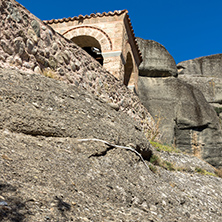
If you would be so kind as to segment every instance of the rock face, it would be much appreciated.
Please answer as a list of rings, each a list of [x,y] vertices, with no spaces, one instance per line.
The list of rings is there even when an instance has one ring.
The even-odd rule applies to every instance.
[[[222,157],[221,152],[222,140],[222,136],[218,118],[216,113],[206,100],[200,90],[185,82],[177,78],[171,77],[161,77],[155,78],[144,76],[143,71],[144,69],[142,65],[141,71],[142,73],[139,78],[138,85],[138,93],[139,97],[147,109],[156,120],[158,122],[162,136],[161,140],[169,144],[174,144],[182,150],[202,158],[217,167],[222,166]],[[145,63],[149,64],[150,58],[145,55],[144,56]],[[149,48],[142,48],[141,51],[146,52]],[[152,56],[151,58],[151,64],[152,62]],[[158,70],[158,64],[156,68]]]
[[[0,27],[0,67],[7,68],[12,68],[31,73],[36,73],[71,84],[78,86],[92,93],[107,104],[126,113],[137,121],[138,126],[145,132],[148,138],[157,133],[155,129],[155,124],[152,117],[142,105],[136,95],[128,90],[125,86],[106,70],[87,53],[72,42],[64,38],[29,12],[22,6],[14,0],[2,1],[0,3],[0,20],[2,21]]]
[[[1,111],[0,122],[0,221],[105,221],[207,221],[221,221],[222,217],[221,191],[222,187],[222,179],[214,176],[205,176],[195,173],[196,169],[204,169],[214,173],[213,167],[195,157],[190,158],[186,155],[155,151],[135,124],[135,121],[122,112],[117,111],[88,92],[77,87],[36,74],[6,69],[0,69],[0,107]],[[187,172],[168,171],[160,167],[156,167],[156,174],[149,170],[135,153],[124,149],[119,149],[97,141],[79,141],[86,138],[99,138],[114,144],[129,145],[136,148],[145,159],[146,163],[152,166],[147,160],[154,153],[164,159],[173,163],[182,170],[187,170]]]
[[[222,78],[222,64],[221,66],[222,60],[222,54],[216,54],[214,55],[206,56],[194,59],[181,62],[176,66],[180,69],[181,69],[179,72],[180,75],[195,75],[199,76],[208,77]]]
[[[68,85],[52,79],[48,79],[42,76],[34,74],[24,75],[15,71],[9,70],[1,70],[1,77],[0,81],[1,91],[1,104],[0,129],[6,129],[15,132],[35,136],[55,137],[88,138],[96,138],[113,142],[118,143],[125,146],[131,143],[136,149],[147,150],[147,159],[151,153],[149,143],[142,133],[138,126],[130,117],[128,122],[128,115],[114,110],[109,104],[104,103],[94,97],[86,91],[82,91],[73,85]],[[124,126],[126,129],[122,132]],[[127,133],[124,136],[123,132]]]
[[[140,65],[139,70],[140,68],[140,74],[141,76],[154,77],[156,77],[177,76],[177,69],[175,61],[173,58],[165,48],[159,43],[155,41],[151,40],[145,40],[141,38],[137,38],[137,40],[140,50],[142,53],[143,57],[143,61]]]
[[[182,79],[190,84],[194,85],[196,87],[201,90],[208,102],[213,106],[221,120],[222,122],[222,54],[217,54],[215,55],[208,56],[197,58],[192,60],[184,61],[178,64],[179,76]]]
[[[162,136],[161,140],[169,144],[175,144],[180,149],[186,152],[194,154],[204,159],[215,166],[222,166],[222,160],[221,151],[222,141],[221,132],[217,115],[213,108],[208,103],[201,92],[197,89],[181,80],[173,77],[163,78],[149,78],[140,76],[138,84],[139,94],[140,99],[152,115],[156,117],[157,122],[159,122],[160,129]]]

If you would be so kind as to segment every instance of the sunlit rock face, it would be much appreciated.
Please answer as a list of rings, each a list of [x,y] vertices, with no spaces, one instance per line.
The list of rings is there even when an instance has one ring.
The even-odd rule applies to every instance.
[[[173,76],[177,76],[177,69],[175,61],[168,51],[166,50],[164,46],[157,42],[152,40],[145,40],[141,38],[137,38],[137,40],[141,53],[142,51],[143,61],[139,67],[140,74],[141,76],[154,77],[162,77]]]
[[[169,144],[174,144],[182,150],[200,157],[204,159],[215,166],[222,166],[222,157],[221,152],[222,138],[221,129],[217,115],[215,111],[205,98],[202,92],[197,88],[179,78],[159,74],[163,72],[163,66],[167,60],[157,60],[163,57],[163,49],[158,51],[156,48],[162,48],[160,44],[147,40],[139,40],[144,43],[140,45],[143,57],[143,63],[140,72],[138,84],[138,95],[144,105],[158,123],[162,137],[162,141]],[[152,54],[153,48],[155,48],[155,61],[153,58]],[[145,72],[145,68],[146,66],[146,75]],[[155,44],[158,47],[154,47]]]
[[[220,119],[220,123],[222,123],[222,54],[214,54],[216,55],[212,55],[198,58],[181,62],[177,65],[179,73],[179,78],[182,79],[188,83],[191,84],[201,90],[207,100],[214,108],[218,115]]]

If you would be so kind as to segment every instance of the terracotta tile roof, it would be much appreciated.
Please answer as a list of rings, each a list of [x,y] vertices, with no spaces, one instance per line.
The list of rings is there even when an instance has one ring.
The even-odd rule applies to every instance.
[[[93,17],[95,18],[95,17],[112,16],[116,15],[120,15],[126,12],[127,13],[129,12],[126,10],[116,10],[113,12],[107,12],[109,13],[103,12],[102,14],[100,13],[91,13],[93,14],[83,16],[83,15],[76,16],[71,18],[72,17],[67,18],[57,19],[47,20],[43,21],[47,24],[60,23],[72,21],[81,19],[85,19],[87,18],[89,19]]]
[[[106,12],[100,13],[91,13],[93,14],[83,16],[83,15],[76,16],[71,18],[71,17],[59,19],[45,20],[44,19],[44,23],[48,24],[48,25],[60,23],[72,21],[82,19],[89,19],[93,17],[94,18],[98,17],[111,16],[120,15],[125,13],[127,17],[128,23],[130,28],[134,43],[136,45],[136,49],[138,53],[139,57],[140,63],[142,62],[142,53],[140,52],[138,44],[136,40],[134,32],[131,21],[128,14],[128,10],[124,9],[126,10],[116,10],[113,12],[109,11],[107,14]]]

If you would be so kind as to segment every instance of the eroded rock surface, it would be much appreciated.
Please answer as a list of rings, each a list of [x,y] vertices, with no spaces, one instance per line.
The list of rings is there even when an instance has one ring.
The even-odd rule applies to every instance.
[[[130,150],[118,148],[96,141],[78,141],[82,139],[95,137],[117,145],[130,146],[140,152],[152,170],[153,165],[148,162],[150,155],[156,153],[147,140],[152,135],[153,121],[150,115],[139,102],[138,98],[80,49],[75,45],[55,33],[15,1],[2,1],[0,3],[2,26],[0,31],[1,41],[0,52],[1,58],[0,83],[0,220],[5,222],[14,221],[26,222],[33,221],[128,221],[222,221],[222,215],[222,179],[214,176],[204,176],[189,170],[185,172],[169,171],[157,166],[156,174],[149,170],[139,156]],[[202,168],[212,173],[214,168],[194,156],[190,159],[182,154],[173,155],[162,152],[158,155],[166,161],[176,161],[178,167],[189,166]],[[146,138],[143,132],[147,133]]]
[[[140,69],[140,74],[138,82],[138,95],[141,100],[147,109],[156,120],[160,129],[162,135],[161,140],[166,143],[175,145],[182,150],[200,157],[217,167],[222,166],[222,157],[221,153],[222,141],[222,135],[219,120],[216,113],[206,100],[202,92],[193,86],[178,78],[158,75],[144,75],[144,69],[143,65]],[[147,40],[140,40],[145,44],[138,44],[141,48],[144,63],[148,66],[154,66],[157,71],[161,73],[162,69],[158,64],[153,63],[152,56],[148,56],[147,52],[154,43]],[[161,50],[156,50],[156,58],[161,64],[161,60],[158,60],[158,56],[162,56]],[[216,88],[214,82],[211,81],[214,92],[220,91],[220,86]],[[212,94],[213,93],[208,93],[208,99]],[[183,71],[180,70],[180,76],[182,76]],[[212,67],[215,63],[214,61],[211,65]],[[216,97],[214,93],[214,101]]]
[[[128,115],[114,109],[108,104],[104,103],[93,96],[86,91],[83,91],[74,86],[63,83],[40,75],[32,74],[25,74],[10,70],[0,70],[0,92],[1,100],[0,107],[1,111],[0,122],[0,129],[7,129],[14,132],[19,132],[30,135],[36,136],[40,135],[48,137],[96,138],[106,140],[117,143],[121,145],[127,145],[131,143],[137,148],[149,152],[149,143],[142,133],[142,129],[130,117],[128,122]],[[126,130],[122,131],[125,126]]]
[[[213,106],[217,113],[220,118],[221,124],[222,122],[222,54],[217,54],[215,55],[207,56],[181,62],[177,65],[178,67],[179,73],[179,77],[190,84],[194,85],[196,87],[201,90],[208,102]]]
[[[143,57],[143,61],[140,65],[139,67],[140,75],[150,77],[160,77],[173,76],[177,76],[177,70],[175,61],[168,51],[166,50],[164,46],[157,42],[152,40],[145,40],[141,38],[137,38],[137,40],[140,50],[142,53]]]
[[[98,141],[90,141],[80,142],[78,138],[89,138],[96,137],[117,144],[134,146],[146,158],[146,153],[150,155],[153,149],[134,121],[129,119],[127,115],[116,110],[96,98],[91,94],[76,87],[39,75],[20,72],[13,70],[0,70],[0,105],[1,111],[0,142],[0,220],[5,221],[97,221],[211,221],[221,221],[222,217],[221,192],[222,179],[214,176],[204,176],[189,170],[185,172],[168,171],[158,166],[156,174],[149,170],[135,153],[128,150],[112,147]],[[213,173],[213,168],[195,157],[188,159],[187,155],[180,154],[160,153],[162,158],[172,162],[176,161],[178,167],[189,166],[191,168],[200,167]],[[147,165],[151,165],[146,159]]]
[[[201,92],[197,89],[181,80],[173,77],[163,78],[149,78],[140,76],[138,84],[139,94],[140,99],[152,115],[156,117],[156,121],[158,121],[162,135],[161,140],[169,144],[175,144],[180,149],[189,153],[192,153],[204,159],[215,166],[222,166],[222,161],[221,150],[222,142],[221,131],[217,115],[213,108],[208,103]]]

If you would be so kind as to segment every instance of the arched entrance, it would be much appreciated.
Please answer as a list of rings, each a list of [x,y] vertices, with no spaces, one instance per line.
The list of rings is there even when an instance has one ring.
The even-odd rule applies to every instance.
[[[124,66],[124,85],[129,86],[134,85],[134,82],[132,80],[133,64],[133,62],[131,54],[128,51],[126,59],[126,64]]]
[[[100,44],[94,37],[85,35],[81,35],[73,38],[71,40],[83,49],[90,55],[94,58],[102,65],[103,65],[103,58],[101,49],[101,45]]]

